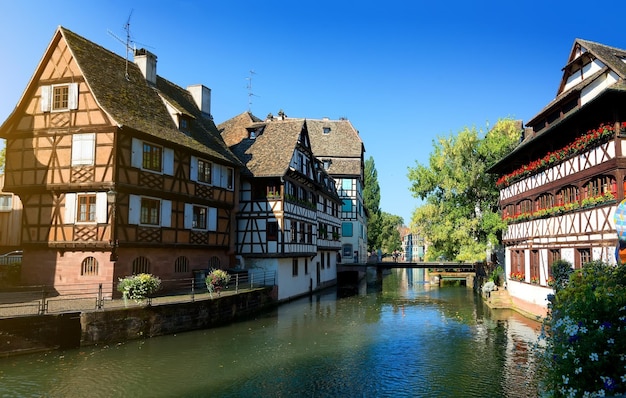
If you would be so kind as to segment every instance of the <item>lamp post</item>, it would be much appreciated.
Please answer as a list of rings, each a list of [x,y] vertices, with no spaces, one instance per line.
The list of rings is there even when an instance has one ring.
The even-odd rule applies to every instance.
[[[115,223],[116,197],[117,193],[112,187],[107,193],[107,203],[110,207],[110,215],[111,235],[110,244],[111,248],[110,261],[114,262],[118,260],[117,248],[118,246],[118,241],[116,238],[116,221]]]

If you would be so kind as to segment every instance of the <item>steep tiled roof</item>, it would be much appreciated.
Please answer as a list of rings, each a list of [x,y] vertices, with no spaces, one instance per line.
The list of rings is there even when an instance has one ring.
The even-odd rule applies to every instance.
[[[218,130],[221,134],[222,138],[229,147],[238,143],[242,140],[248,137],[248,128],[253,126],[257,123],[263,121],[249,112],[244,112],[218,125]]]
[[[59,30],[65,39],[98,103],[120,127],[126,127],[222,160],[235,164],[239,163],[222,141],[213,122],[201,116],[201,112],[189,94],[182,88],[160,77],[157,77],[157,89],[149,86],[137,65],[86,39],[61,26]],[[183,113],[193,117],[196,122],[192,124],[191,132],[189,136],[179,131],[158,94],[157,90]],[[128,72],[128,78],[124,75]]]
[[[357,131],[349,121],[344,119],[340,120],[318,119],[307,119],[307,125],[313,151],[318,158],[331,157],[361,158],[362,153],[364,150],[363,143]],[[323,133],[325,128],[330,129],[327,134]]]
[[[267,123],[262,134],[253,139],[249,138],[245,138],[230,148],[246,166],[247,170],[255,177],[279,177],[284,175],[288,169],[301,132],[306,128],[306,122],[303,120],[286,120],[284,121]],[[223,122],[219,127],[223,134],[230,135],[232,130],[227,129]],[[238,129],[240,126],[236,121],[229,125],[234,129]]]

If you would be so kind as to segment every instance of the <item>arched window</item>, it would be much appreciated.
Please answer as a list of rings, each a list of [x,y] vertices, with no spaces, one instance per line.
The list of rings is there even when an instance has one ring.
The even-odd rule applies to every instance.
[[[87,257],[82,261],[81,266],[81,276],[94,276],[98,275],[98,264],[97,260],[93,257],[89,256],[91,257]]]
[[[556,205],[563,205],[571,203],[577,203],[579,200],[579,190],[577,186],[569,185],[571,186],[566,186],[562,188],[557,192],[556,197]]]
[[[132,267],[132,274],[134,275],[144,273],[149,273],[150,271],[150,261],[146,257],[140,256],[133,260]]]
[[[529,199],[525,199],[527,200],[522,200],[517,206],[517,214],[527,214],[532,212],[533,208],[533,202]]]
[[[511,218],[515,217],[516,213],[515,210],[516,206],[513,204],[508,204],[502,211],[502,218],[504,219]]]
[[[609,193],[613,194],[615,198],[617,193],[615,179],[613,176],[605,175],[600,175],[594,177],[584,185],[581,195],[581,199],[593,198],[599,196]]]
[[[185,273],[189,271],[189,262],[188,258],[184,256],[179,256],[175,261],[175,268],[174,272],[177,273]]]
[[[548,209],[554,207],[554,198],[553,194],[545,193],[541,195],[535,200],[535,211],[539,210]]]
[[[209,268],[213,268],[218,269],[220,266],[220,259],[216,256],[212,256],[209,260],[208,264]]]

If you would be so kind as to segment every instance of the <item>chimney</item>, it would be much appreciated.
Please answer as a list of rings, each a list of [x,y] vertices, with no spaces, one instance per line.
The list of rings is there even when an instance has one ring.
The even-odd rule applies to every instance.
[[[211,89],[203,85],[199,84],[186,87],[189,93],[190,93],[199,109],[201,110],[203,117],[211,119]]]
[[[152,85],[156,85],[156,76],[157,78],[156,69],[157,57],[153,54],[147,50],[142,48],[142,49],[135,50],[134,57],[134,61],[138,66],[145,78],[148,83]]]

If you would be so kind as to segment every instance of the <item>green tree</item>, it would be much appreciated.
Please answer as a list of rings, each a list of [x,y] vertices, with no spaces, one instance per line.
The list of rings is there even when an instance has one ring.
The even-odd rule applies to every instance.
[[[401,250],[401,239],[399,229],[403,224],[403,219],[399,216],[382,211],[381,210],[380,217],[381,230],[378,238],[377,247],[381,248],[384,252],[389,253],[393,252],[395,250]]]
[[[364,206],[368,214],[368,247],[370,250],[380,248],[379,243],[379,237],[381,233],[382,221],[379,207],[380,203],[380,188],[377,177],[377,172],[374,160],[371,156],[365,161],[364,168],[364,179],[363,196]]]
[[[4,172],[6,155],[6,146],[0,150],[0,174]]]
[[[414,168],[409,168],[408,177],[412,184],[410,189],[415,196],[426,202],[413,213],[411,227],[429,242],[429,248],[425,258],[432,260],[443,257],[449,260],[466,261],[484,261],[487,247],[498,244],[506,224],[501,219],[498,209],[498,191],[495,185],[496,176],[488,174],[486,170],[515,146],[518,142],[521,130],[521,124],[511,119],[498,120],[498,123],[481,138],[481,133],[474,128],[466,128],[454,135],[447,137],[440,137],[433,143],[434,149],[430,156],[428,165],[417,164]]]

